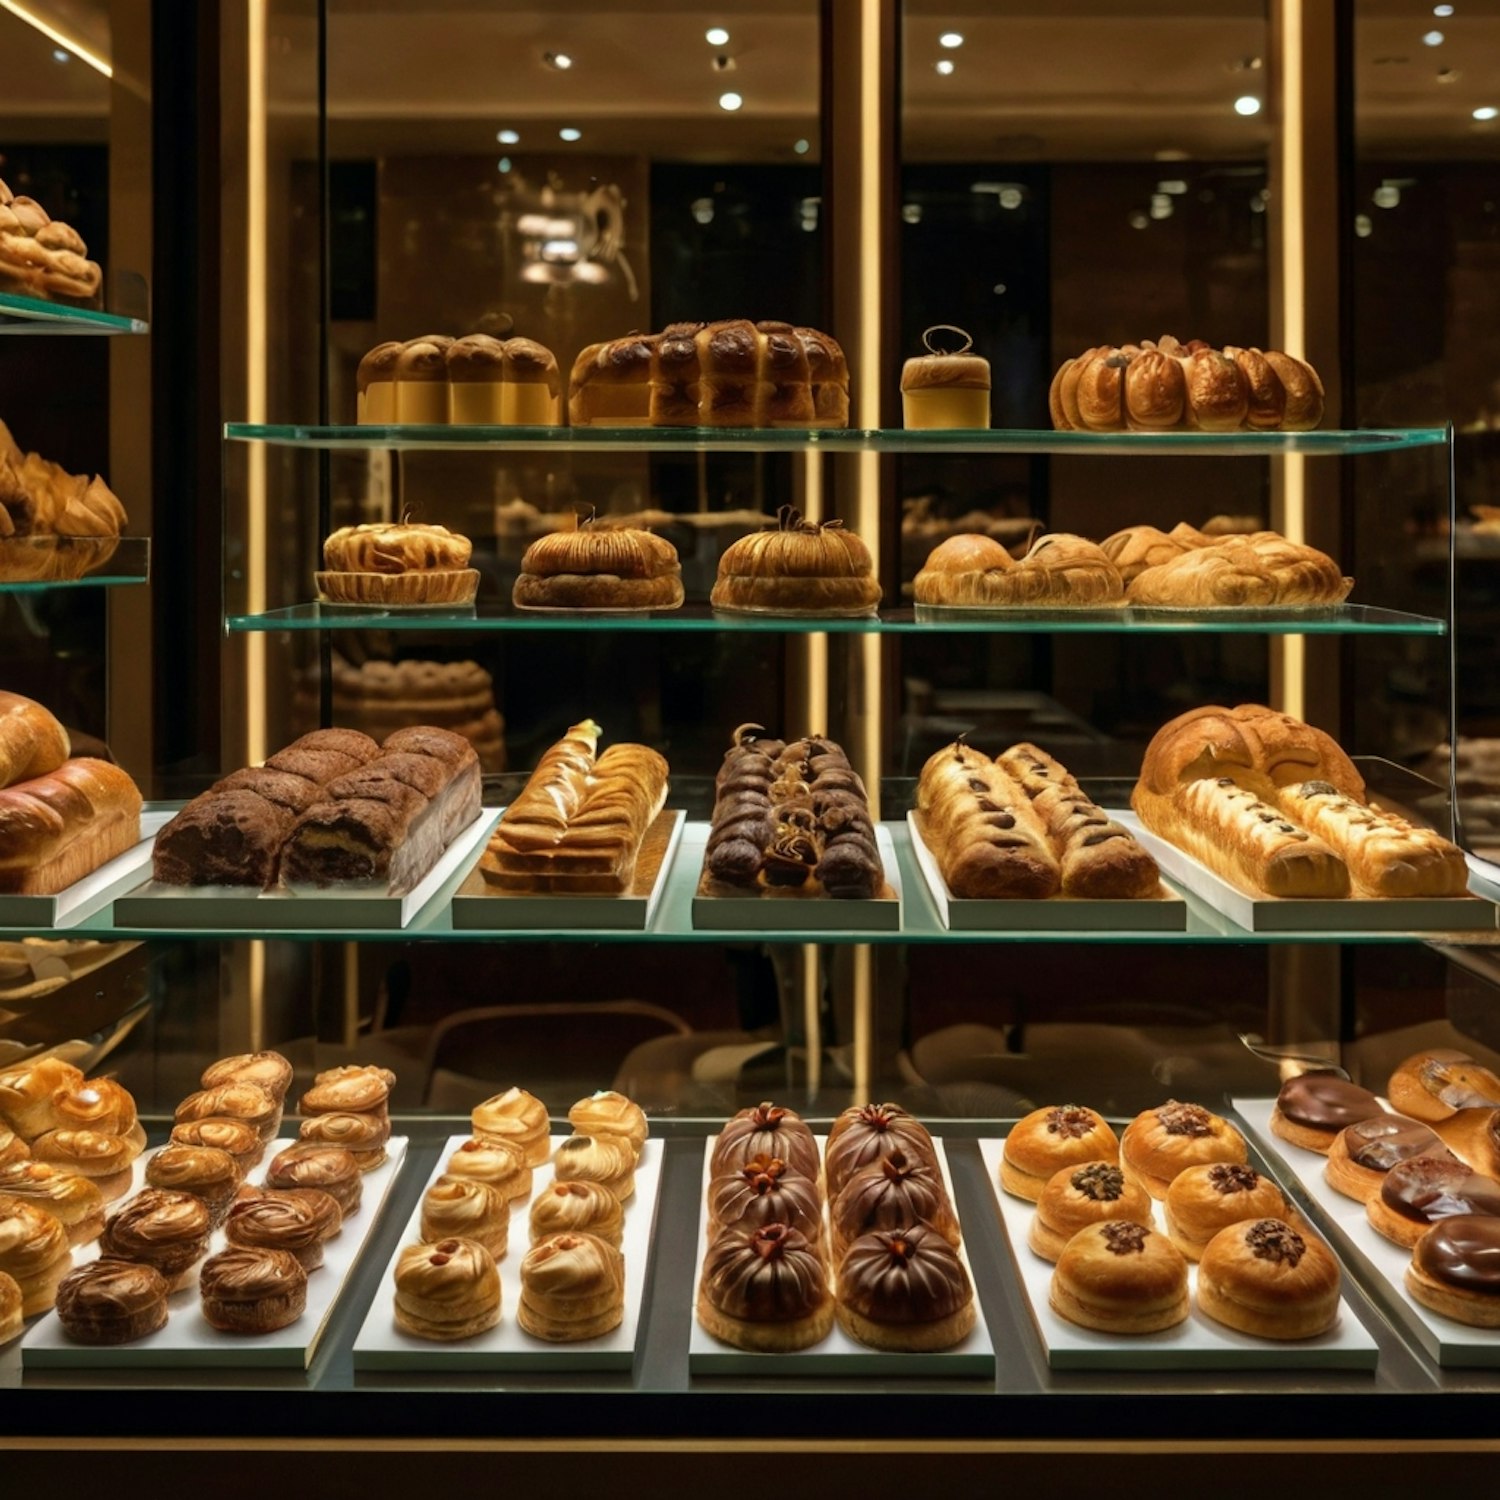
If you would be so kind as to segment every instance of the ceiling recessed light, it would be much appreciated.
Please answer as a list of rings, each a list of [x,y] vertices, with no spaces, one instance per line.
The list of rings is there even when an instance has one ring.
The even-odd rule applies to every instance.
[[[946,49],[955,49],[963,45],[964,39],[962,34],[954,31],[950,31],[939,35],[939,45]]]
[[[1261,102],[1256,96],[1246,95],[1236,99],[1234,103],[1234,109],[1237,114],[1248,117],[1259,113],[1261,107]]]
[[[1358,237],[1365,238],[1370,236],[1373,231],[1373,223],[1369,215],[1361,214],[1356,216],[1354,224],[1355,232]]]
[[[497,141],[504,145],[514,145],[519,143],[521,138],[519,133],[513,129],[503,129],[497,132]]]
[[[1493,106],[1484,106],[1473,109],[1471,117],[1477,121],[1491,121],[1500,116],[1500,110]]]
[[[1378,207],[1385,209],[1390,209],[1399,205],[1401,197],[1399,188],[1394,184],[1386,182],[1372,192],[1372,202]]]
[[[744,101],[742,96],[736,92],[730,91],[722,94],[718,101],[720,107],[727,111],[738,111],[743,105]]]
[[[573,65],[573,60],[569,54],[551,51],[546,51],[543,55],[543,62],[553,69],[565,71],[570,69]]]
[[[497,163],[497,170],[502,174],[506,174],[510,172],[512,168],[512,163],[509,156],[502,156]]]
[[[65,49],[59,47],[54,49],[51,56],[56,64],[66,64],[70,59],[71,54]]]
[[[1430,47],[1436,47],[1442,45],[1445,39],[1444,33],[1435,29],[1424,34],[1422,40],[1424,44]]]
[[[575,127],[564,127],[559,130],[559,135],[560,139],[566,142],[575,142],[581,139],[581,130]]]
[[[954,73],[956,66],[955,62],[950,59],[940,59],[934,64],[936,72],[943,76],[948,76]]]
[[[793,149],[795,154],[804,155],[808,153],[810,149],[810,142],[804,138],[799,138],[794,144]]]
[[[1434,16],[1441,18],[1451,17],[1454,13],[1455,7],[1451,4],[1438,4],[1433,7],[1433,12]]]
[[[723,46],[728,44],[730,40],[730,33],[724,27],[712,27],[705,32],[705,39],[712,46]]]

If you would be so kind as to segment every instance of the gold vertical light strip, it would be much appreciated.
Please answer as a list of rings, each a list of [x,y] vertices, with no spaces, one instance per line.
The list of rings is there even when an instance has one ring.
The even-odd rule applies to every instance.
[[[821,999],[821,950],[815,943],[802,946],[800,975],[802,991],[803,1035],[806,1054],[806,1092],[809,1100],[815,1100],[821,1088],[822,1078]]]
[[[266,0],[249,0],[246,9],[248,24],[247,49],[248,101],[247,138],[246,272],[244,333],[247,422],[265,423],[268,409],[267,260],[267,127]],[[264,444],[248,444],[245,572],[245,606],[247,613],[262,613],[266,606],[267,487],[267,451]],[[250,764],[259,764],[267,754],[266,636],[253,631],[245,639],[246,749]]]
[[[852,953],[852,977],[854,997],[852,1047],[852,1067],[853,1103],[862,1105],[871,1099],[875,1052],[873,948],[866,943],[855,947]]]
[[[1281,0],[1279,114],[1276,147],[1279,159],[1279,172],[1280,346],[1288,353],[1303,359],[1307,353],[1304,174],[1305,122],[1304,109],[1303,0]],[[1306,459],[1298,454],[1280,458],[1280,531],[1291,541],[1302,545],[1306,539]],[[1298,718],[1306,716],[1306,638],[1298,634],[1277,637],[1279,661],[1279,709]]]

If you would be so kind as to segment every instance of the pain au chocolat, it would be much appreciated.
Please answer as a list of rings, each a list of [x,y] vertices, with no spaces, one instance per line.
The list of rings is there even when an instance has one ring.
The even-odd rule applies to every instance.
[[[512,597],[515,607],[525,610],[589,610],[636,611],[679,609],[685,599],[678,554],[671,542],[647,529],[611,525],[590,513],[575,517],[572,529],[553,532],[534,541],[524,553]]]
[[[795,506],[778,507],[776,528],[753,533],[731,544],[721,555],[710,602],[716,610],[739,613],[852,617],[872,614],[881,600],[881,588],[875,577],[873,559],[865,543],[836,519],[822,522],[807,521]]]

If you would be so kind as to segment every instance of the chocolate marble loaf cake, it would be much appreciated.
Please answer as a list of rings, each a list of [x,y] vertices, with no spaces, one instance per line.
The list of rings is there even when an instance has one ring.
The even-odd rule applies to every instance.
[[[869,898],[879,895],[885,881],[864,787],[841,748],[826,738],[807,738],[789,743],[757,737],[761,726],[746,725],[737,730],[716,782],[716,798],[705,864],[711,878],[731,885],[780,887],[844,898]]]

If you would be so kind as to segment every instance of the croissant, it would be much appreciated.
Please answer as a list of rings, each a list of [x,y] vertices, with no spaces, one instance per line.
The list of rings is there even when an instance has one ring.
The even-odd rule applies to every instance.
[[[1129,587],[1129,603],[1142,606],[1191,607],[1252,607],[1330,605],[1341,603],[1352,589],[1354,580],[1343,576],[1335,561],[1317,549],[1287,541],[1276,533],[1266,532],[1250,536],[1231,536],[1185,552],[1139,572]]]
[[[1017,564],[998,543],[980,535],[951,538],[935,549],[915,579],[914,592],[918,603],[977,608],[1030,607],[1101,607],[1125,603],[1125,590],[1118,570],[1099,546],[1081,537],[1068,534],[1051,534],[1038,538],[1024,558]]]

